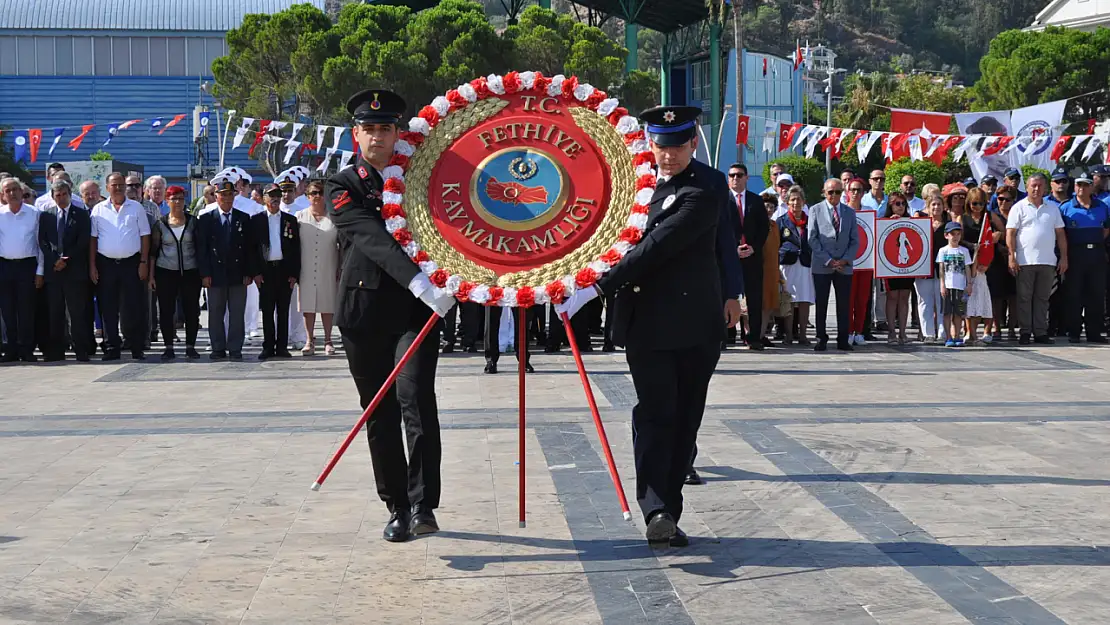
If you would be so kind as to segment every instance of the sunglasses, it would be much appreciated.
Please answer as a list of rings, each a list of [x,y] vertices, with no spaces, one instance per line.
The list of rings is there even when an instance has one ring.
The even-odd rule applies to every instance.
[[[981,207],[985,206],[985,204],[981,202],[971,202],[970,205],[974,207]]]
[[[1000,195],[996,200],[1000,203],[1006,202],[1004,203],[1012,203],[1014,200],[1011,198],[1005,197]]]
[[[906,207],[906,204],[902,202],[891,202],[890,205],[893,208],[902,208]]]
[[[855,187],[853,188],[849,188],[849,192],[856,193],[862,193],[863,189],[859,187]]]
[[[746,174],[742,173],[730,173],[729,172],[728,177],[734,179],[738,178],[742,178],[746,176]]]
[[[870,179],[873,181],[885,181],[885,177],[871,177]]]
[[[128,188],[140,188],[142,187],[142,183],[127,183],[126,186]]]
[[[824,192],[827,195],[838,195],[838,196],[843,194],[843,191],[839,190],[828,190]]]
[[[322,193],[318,191],[310,191],[306,193],[306,196],[311,197],[317,197],[322,195]]]

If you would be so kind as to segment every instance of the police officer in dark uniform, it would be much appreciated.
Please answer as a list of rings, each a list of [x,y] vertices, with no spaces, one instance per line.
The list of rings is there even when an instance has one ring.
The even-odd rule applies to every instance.
[[[1104,316],[1104,301],[1106,289],[1107,269],[1106,242],[1110,229],[1110,207],[1093,196],[1093,182],[1089,174],[1085,172],[1078,175],[1074,180],[1075,196],[1060,207],[1068,243],[1068,271],[1063,282],[1066,291],[1067,331],[1070,343],[1079,343],[1084,325],[1088,342],[1105,344],[1109,341],[1103,336]]]
[[[341,272],[335,321],[343,335],[346,355],[364,410],[433,313],[444,317],[454,304],[453,298],[435,290],[430,281],[387,230],[381,213],[384,181],[381,172],[392,158],[406,104],[400,96],[386,90],[372,89],[354,94],[345,105],[353,118],[353,135],[361,151],[357,164],[331,177],[324,188],[329,215],[337,229],[341,256]],[[423,342],[367,423],[367,432],[377,491],[392,515],[382,534],[386,541],[402,542],[412,534],[430,533],[439,530],[433,511],[439,504],[441,443],[434,383],[442,321]],[[400,430],[403,419],[408,458]]]
[[[722,311],[722,290],[719,275],[717,249],[724,186],[723,174],[692,161],[697,144],[696,126],[700,108],[681,106],[656,107],[642,113],[660,173],[642,240],[592,288],[579,290],[555,308],[571,315],[599,295],[615,304],[613,341],[624,347],[638,399],[632,418],[638,502],[647,525],[646,535],[649,542],[685,546],[689,541],[678,526],[682,511],[682,488],[704,410],[708,386],[719,358],[727,321],[734,325],[739,313],[739,301],[730,298]]]

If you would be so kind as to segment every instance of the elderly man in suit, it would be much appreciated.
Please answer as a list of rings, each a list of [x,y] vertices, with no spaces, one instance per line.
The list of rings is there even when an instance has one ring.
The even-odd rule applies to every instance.
[[[826,321],[830,289],[834,289],[836,296],[837,336],[837,349],[844,351],[853,351],[848,339],[850,296],[853,263],[858,251],[859,243],[855,212],[841,201],[843,194],[843,184],[838,178],[830,178],[825,182],[823,190],[825,200],[810,208],[811,225],[808,231],[808,239],[812,252],[812,270],[816,299],[816,317],[817,343],[814,351],[826,351],[828,340]]]
[[[263,349],[258,359],[263,360],[274,357],[292,358],[288,348],[289,312],[294,286],[299,278],[301,260],[299,226],[296,217],[281,209],[283,190],[277,185],[269,183],[263,192],[267,210],[250,217],[250,240],[256,266],[260,269],[255,276],[254,280],[259,289],[264,333]]]
[[[239,177],[233,173],[226,173],[212,180],[217,189],[217,208],[203,214],[198,218],[197,235],[197,259],[203,286],[208,290],[209,314],[209,330],[212,347],[210,359],[215,360],[226,358],[241,360],[245,324],[244,319],[247,300],[247,286],[258,273],[250,253],[248,227],[250,216],[234,207],[236,195],[235,183]],[[229,314],[227,328],[224,322],[225,309]]]
[[[43,359],[49,361],[64,360],[68,333],[77,361],[88,361],[94,340],[88,312],[90,302],[89,285],[89,242],[91,227],[89,212],[77,206],[73,199],[70,184],[62,179],[51,184],[51,202],[40,212],[38,237],[44,260],[44,277],[47,294],[50,342]],[[67,311],[69,320],[67,333]]]

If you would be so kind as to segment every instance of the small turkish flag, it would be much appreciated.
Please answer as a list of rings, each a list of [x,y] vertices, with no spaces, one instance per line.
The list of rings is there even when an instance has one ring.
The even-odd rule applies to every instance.
[[[766,77],[767,76],[768,68],[768,61],[766,57],[765,56],[762,60],[762,76]]]
[[[995,252],[993,243],[991,222],[989,215],[985,215],[978,243],[976,256],[975,260],[978,265],[985,269],[991,265]]]
[[[1069,135],[1062,135],[1057,140],[1054,145],[1050,155],[1050,160],[1054,162],[1059,161],[1063,155],[1067,144],[1072,137]]]
[[[35,129],[29,129],[28,131],[30,154],[30,160],[33,164],[37,159],[37,155],[41,142],[42,130],[37,128]]]
[[[749,137],[749,116],[745,115],[741,115],[738,117],[736,143],[738,145],[747,145]]]
[[[780,124],[779,135],[780,139],[779,144],[779,151],[782,152],[790,149],[796,134],[798,130],[802,128],[804,124],[798,123],[793,124]]]
[[[804,60],[803,54],[800,45],[796,49],[794,60],[794,70],[797,71],[802,64]]]

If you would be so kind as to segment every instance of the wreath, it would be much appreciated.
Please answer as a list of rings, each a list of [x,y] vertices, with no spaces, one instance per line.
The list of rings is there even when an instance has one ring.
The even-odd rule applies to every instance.
[[[409,121],[408,130],[402,132],[389,165],[382,171],[384,180],[382,213],[387,230],[432,282],[439,297],[447,293],[461,302],[473,302],[487,306],[524,307],[561,302],[579,289],[588,288],[622,259],[640,240],[647,225],[650,202],[656,186],[655,160],[640,124],[616,99],[588,84],[580,84],[577,78],[560,75],[548,77],[538,72],[527,71],[480,77],[438,96]],[[566,105],[585,108],[607,121],[623,138],[636,175],[634,200],[626,224],[605,252],[576,271],[545,283],[514,287],[466,280],[439,266],[421,246],[410,227],[404,209],[405,177],[412,159],[434,128],[455,113],[484,100],[519,93],[530,93],[559,99]]]

